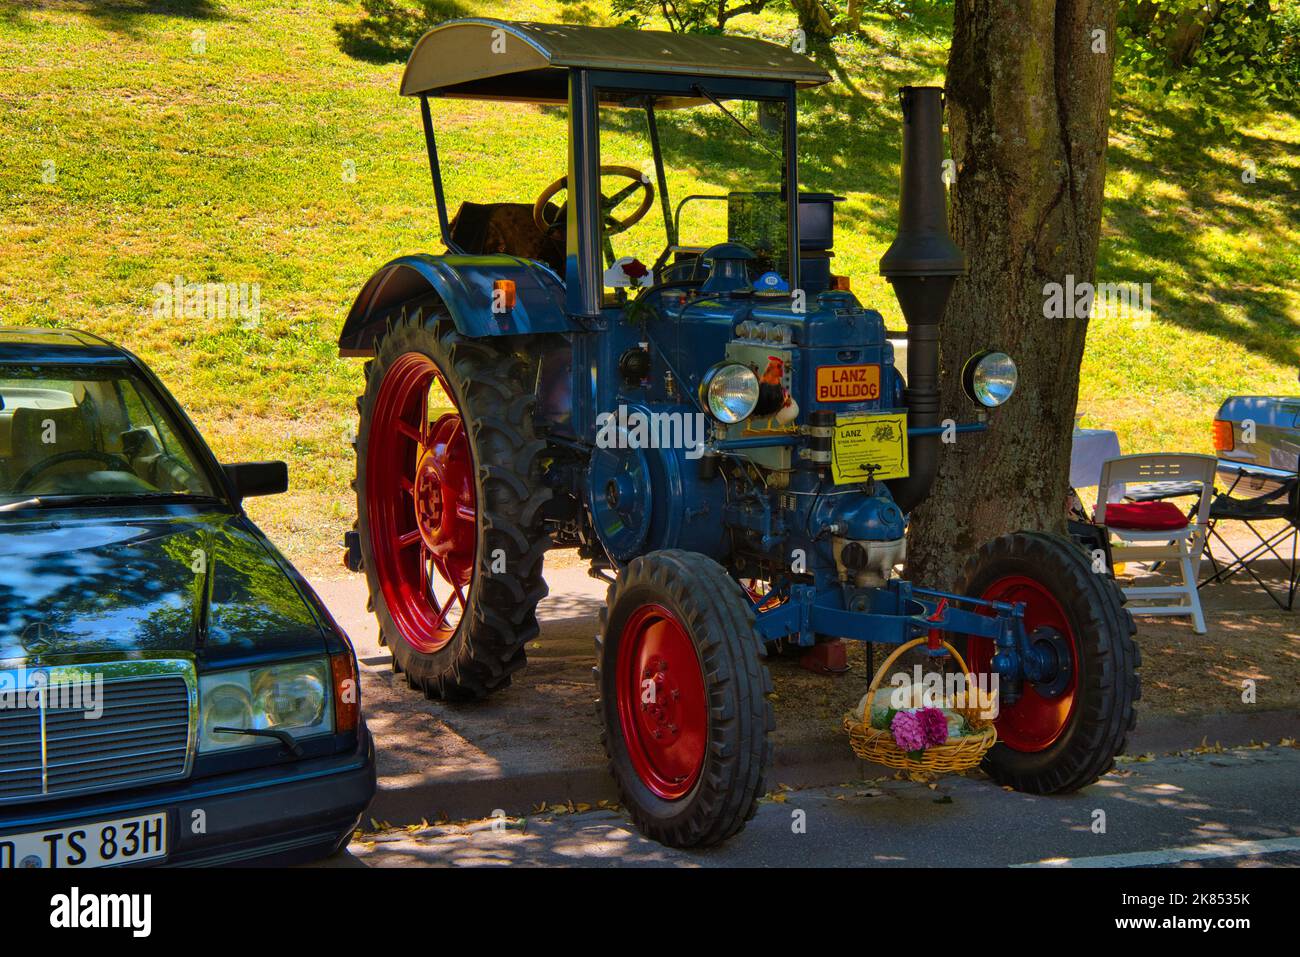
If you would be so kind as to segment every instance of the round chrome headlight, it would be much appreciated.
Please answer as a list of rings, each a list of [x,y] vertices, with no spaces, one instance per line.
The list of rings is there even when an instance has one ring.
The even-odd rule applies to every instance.
[[[963,370],[963,387],[967,395],[972,401],[989,408],[1000,406],[1011,397],[1017,387],[1018,373],[1015,363],[1006,353],[987,351],[971,356]]]
[[[743,421],[753,413],[759,398],[759,382],[757,374],[750,367],[734,362],[724,362],[713,366],[705,375],[700,385],[701,401],[712,417],[722,423],[730,425]]]

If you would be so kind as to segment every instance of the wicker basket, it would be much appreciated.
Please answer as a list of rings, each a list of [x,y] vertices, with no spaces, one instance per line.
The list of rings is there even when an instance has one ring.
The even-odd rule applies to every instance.
[[[897,746],[891,731],[873,728],[870,723],[872,707],[878,687],[892,665],[907,651],[926,642],[926,638],[918,638],[900,646],[880,666],[870,685],[862,721],[851,712],[844,716],[843,727],[848,733],[851,746],[858,757],[864,760],[909,772],[949,773],[967,770],[978,765],[987,751],[996,743],[997,735],[992,721],[980,716],[978,708],[950,709],[964,717],[979,733],[952,739],[944,745],[930,747],[914,758]],[[961,656],[951,644],[943,641],[943,646],[953,657],[969,680],[970,672]]]

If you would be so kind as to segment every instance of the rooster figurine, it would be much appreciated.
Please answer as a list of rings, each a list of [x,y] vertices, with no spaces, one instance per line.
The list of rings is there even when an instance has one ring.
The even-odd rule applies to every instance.
[[[755,417],[765,417],[769,430],[774,426],[783,427],[791,422],[798,416],[799,407],[784,385],[784,361],[778,357],[770,356],[768,365],[759,382],[759,399],[755,409]]]

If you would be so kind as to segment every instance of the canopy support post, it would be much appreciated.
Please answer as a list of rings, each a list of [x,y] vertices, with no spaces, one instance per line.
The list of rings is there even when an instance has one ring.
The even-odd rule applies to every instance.
[[[799,183],[797,163],[797,105],[795,89],[792,84],[785,97],[784,178],[783,190],[786,194],[788,223],[789,286],[792,292],[801,288],[801,270],[799,236]]]
[[[452,240],[448,214],[430,109],[427,94],[421,93],[420,98],[422,119],[435,197],[438,218],[442,241],[453,253],[464,254],[465,250]]]
[[[653,97],[646,96],[646,110],[650,142],[667,236],[668,246],[672,247],[678,245],[678,234],[677,225],[672,213],[661,149]]]
[[[603,292],[603,274],[601,252],[603,226],[600,196],[599,120],[595,91],[590,70],[573,69],[569,78],[569,103],[570,135],[567,178],[568,197],[565,274],[568,312],[572,315],[593,318],[600,316]]]

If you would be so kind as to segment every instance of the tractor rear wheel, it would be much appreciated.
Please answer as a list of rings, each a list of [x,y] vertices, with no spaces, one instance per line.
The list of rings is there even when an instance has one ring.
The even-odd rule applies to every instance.
[[[548,539],[542,525],[542,507],[552,493],[541,484],[539,459],[546,446],[532,431],[533,399],[528,360],[504,342],[461,337],[446,313],[437,307],[402,316],[379,341],[374,360],[366,364],[366,390],[359,400],[356,489],[360,553],[381,638],[393,653],[393,667],[430,698],[474,700],[509,684],[511,674],[525,664],[524,645],[538,634],[535,605],[547,593],[541,570]]]
[[[698,553],[665,549],[631,560],[609,590],[598,645],[597,684],[605,750],[625,807],[644,834],[675,848],[716,844],[737,833],[754,814],[772,752],[770,734],[775,724],[769,671],[759,660],[759,640],[753,631],[754,612],[739,585],[713,560]]]
[[[1115,756],[1123,752],[1127,733],[1136,726],[1134,703],[1140,696],[1140,652],[1133,639],[1136,629],[1118,586],[1107,576],[1094,571],[1086,555],[1068,539],[1042,533],[1020,532],[987,542],[967,564],[960,594],[1008,603],[1025,602],[1025,625],[1031,633],[1039,627],[1054,629],[1057,653],[1069,656],[1068,671],[1054,684],[1037,687],[1026,680],[1019,700],[1012,705],[1001,704],[996,723],[998,742],[985,758],[983,768],[998,782],[1029,793],[1048,794],[1073,791],[1091,784],[1113,766]],[[990,673],[995,646],[991,639],[969,638],[955,642],[973,674]]]

